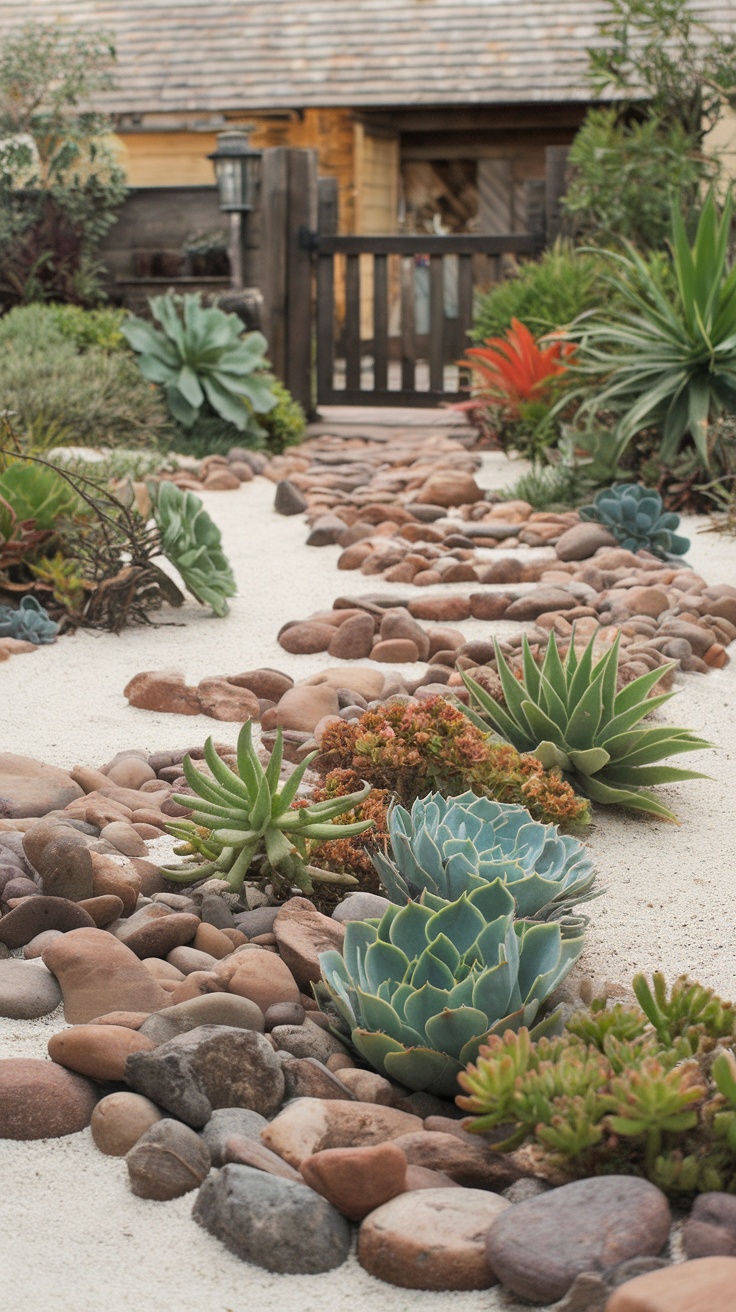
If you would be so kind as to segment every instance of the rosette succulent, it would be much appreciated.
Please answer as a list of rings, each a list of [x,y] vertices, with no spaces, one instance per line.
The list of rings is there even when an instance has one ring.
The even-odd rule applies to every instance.
[[[19,607],[15,609],[6,605],[0,605],[0,637],[11,637],[15,639],[32,642],[39,645],[55,641],[59,626],[33,596],[27,595],[22,600]]]
[[[517,917],[547,920],[566,916],[576,904],[597,895],[590,891],[595,878],[594,865],[581,841],[559,834],[556,825],[536,823],[522,806],[500,803],[468,792],[449,799],[436,792],[414,803],[410,811],[394,803],[387,816],[392,858],[379,852],[373,855],[374,865],[391,900],[400,905],[419,898],[424,890],[451,901],[492,881],[502,880],[514,897]]]
[[[204,508],[202,501],[191,491],[184,492],[168,480],[157,484],[149,484],[156,522],[159,529],[162,552],[177,568],[187,588],[200,603],[210,605],[216,616],[223,617],[229,612],[227,598],[235,594],[237,590],[234,574],[221,546],[221,533]]]
[[[212,876],[227,879],[235,893],[241,889],[255,858],[265,851],[267,874],[279,883],[312,891],[311,879],[346,885],[356,884],[354,877],[334,874],[306,864],[306,840],[344,839],[361,833],[371,826],[371,821],[336,826],[332,820],[357,806],[370,793],[370,784],[355,793],[296,808],[292,806],[303,776],[317,753],[306,756],[279,791],[283,747],[280,729],[265,772],[252,741],[251,721],[247,721],[240,732],[237,746],[237,774],[218,756],[211,738],[205,743],[204,756],[210,775],[197,770],[187,755],[181,769],[195,796],[173,794],[174,801],[192,810],[191,818],[167,824],[167,831],[184,842],[175,853],[192,858],[187,864],[162,870],[166,879],[187,885]]]
[[[664,512],[662,500],[658,492],[637,484],[622,483],[598,492],[593,504],[581,507],[579,512],[581,520],[598,522],[608,527],[622,546],[634,552],[645,549],[663,559],[682,556],[689,550],[690,540],[676,533],[681,518],[673,512]]]
[[[170,412],[186,429],[192,426],[203,408],[208,406],[223,419],[243,431],[253,413],[266,414],[277,404],[271,386],[272,379],[267,375],[266,340],[259,331],[243,335],[243,324],[236,314],[229,314],[214,306],[204,307],[198,292],[180,296],[168,294],[149,300],[151,312],[161,329],[132,315],[122,324],[121,330],[132,348],[139,353],[139,368],[144,377],[164,386]]]
[[[451,1098],[457,1091],[457,1076],[467,1063],[474,1060],[488,1035],[535,1024],[543,1003],[568,973],[583,948],[582,934],[565,939],[558,923],[535,924],[514,920],[515,898],[499,879],[449,902],[425,890],[419,902],[389,906],[380,921],[357,921],[347,924],[343,954],[330,950],[319,957],[323,981],[315,990],[321,1009],[338,1021],[336,1030],[376,1071],[411,1088]],[[531,1033],[536,1036],[556,1030],[559,1018],[554,1014],[539,1021]]]
[[[675,821],[675,815],[648,790],[646,786],[704,777],[701,773],[659,764],[666,756],[712,747],[710,743],[685,729],[670,726],[636,727],[643,718],[670,699],[673,693],[648,696],[672,664],[654,669],[616,692],[620,635],[601,659],[593,663],[594,636],[579,657],[573,637],[563,664],[552,632],[541,669],[535,662],[525,636],[522,644],[523,666],[517,679],[495,642],[496,660],[505,700],[503,708],[474,679],[463,673],[463,681],[483,714],[482,720],[470,707],[466,712],[480,727],[492,727],[521,752],[533,752],[547,769],[556,766],[569,775],[578,789],[595,802],[627,806]]]

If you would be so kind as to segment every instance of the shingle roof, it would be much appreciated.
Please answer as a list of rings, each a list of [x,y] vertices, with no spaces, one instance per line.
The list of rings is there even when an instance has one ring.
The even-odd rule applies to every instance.
[[[100,101],[108,110],[120,113],[243,110],[340,106],[443,105],[590,100],[586,77],[586,48],[595,41],[598,19],[611,12],[604,0],[261,0],[260,4],[241,0],[0,0],[0,33],[32,19],[61,19],[69,24],[113,32],[118,50],[117,90]],[[736,34],[734,0],[693,2],[719,30]]]

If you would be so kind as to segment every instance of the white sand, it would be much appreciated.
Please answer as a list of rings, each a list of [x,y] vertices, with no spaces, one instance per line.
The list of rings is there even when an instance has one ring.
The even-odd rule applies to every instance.
[[[60,1140],[35,1143],[0,1142],[2,1261],[0,1282],[5,1306],[52,1312],[98,1312],[101,1308],[155,1312],[409,1312],[420,1307],[457,1312],[496,1312],[522,1306],[501,1293],[433,1294],[401,1290],[369,1278],[354,1261],[322,1277],[275,1277],[239,1261],[189,1219],[194,1194],[164,1205],[135,1199],[127,1189],[125,1165],[96,1152],[88,1132]],[[152,750],[195,744],[212,732],[219,740],[234,742],[238,727],[204,718],[157,715],[127,707],[123,685],[138,671],[175,666],[191,680],[269,665],[303,678],[331,663],[326,656],[291,657],[278,646],[275,634],[284,622],[330,606],[337,594],[376,591],[405,596],[408,588],[334,569],[338,548],[306,549],[304,521],[273,514],[273,485],[260,478],[236,493],[206,493],[204,500],[220,526],[241,587],[228,621],[215,620],[194,603],[167,615],[168,625],[125,631],[121,636],[84,632],[0,665],[0,747],[68,768],[79,762],[97,766],[125,746]],[[733,946],[736,934],[736,902],[732,891],[736,869],[736,664],[720,672],[682,677],[682,692],[665,710],[667,719],[695,729],[718,744],[721,750],[682,761],[710,772],[712,778],[660,790],[682,820],[681,826],[599,812],[590,841],[608,894],[590,907],[592,921],[583,967],[598,981],[628,982],[636,970],[662,968],[669,977],[686,970],[730,997],[736,996]],[[690,561],[711,583],[736,581],[736,543],[716,534],[694,534],[695,520],[684,527],[694,536]],[[0,1021],[0,1056],[44,1056],[47,1037],[64,1022],[58,1015],[35,1022]],[[521,468],[497,457],[485,457],[481,482],[489,487],[513,481]],[[501,626],[471,621],[462,626],[469,636],[484,636]]]

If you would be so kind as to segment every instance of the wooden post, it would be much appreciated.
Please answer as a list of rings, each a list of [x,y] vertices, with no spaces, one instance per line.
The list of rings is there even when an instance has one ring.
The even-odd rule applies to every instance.
[[[569,150],[569,146],[552,146],[545,149],[546,174],[545,193],[545,224],[547,245],[551,244],[559,234],[562,228],[563,214],[560,201],[567,191],[567,171]]]
[[[263,297],[263,330],[268,342],[268,354],[274,372],[281,380],[286,381],[287,342],[286,328],[287,306],[287,223],[288,199],[288,161],[289,151],[285,148],[274,148],[263,152],[260,204],[260,267],[258,281]]]
[[[288,153],[288,199],[286,235],[287,247],[287,293],[285,383],[294,397],[303,407],[309,418],[314,414],[312,371],[313,315],[313,255],[310,240],[317,227],[318,197],[318,158],[316,150],[290,149]]]

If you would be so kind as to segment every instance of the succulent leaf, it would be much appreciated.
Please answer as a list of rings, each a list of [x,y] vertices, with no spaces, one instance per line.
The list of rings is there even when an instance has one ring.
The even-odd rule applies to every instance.
[[[674,533],[679,525],[679,515],[664,511],[660,494],[641,485],[619,484],[598,493],[593,504],[580,508],[580,519],[598,522],[607,526],[623,546],[632,551],[647,550],[663,559],[669,559],[687,554],[691,541]]]

